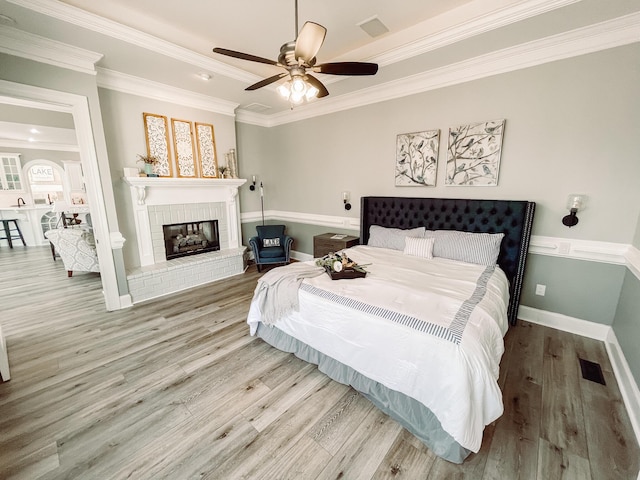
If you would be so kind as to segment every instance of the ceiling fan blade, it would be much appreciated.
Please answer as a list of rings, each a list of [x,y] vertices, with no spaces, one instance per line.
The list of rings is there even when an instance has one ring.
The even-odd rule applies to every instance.
[[[295,49],[295,56],[296,60],[301,59],[309,65],[312,60],[317,54],[323,43],[327,32],[326,28],[316,23],[307,21],[303,26],[296,40]]]
[[[288,75],[288,72],[284,72],[279,74],[278,74],[260,81],[246,88],[247,91],[256,90],[263,87],[275,82],[283,77]]]
[[[304,76],[306,77],[306,81],[313,86],[318,89],[319,92],[316,98],[321,98],[326,96],[330,94],[329,93],[325,86],[316,78],[311,75],[307,74]]]
[[[278,66],[279,64],[275,61],[261,57],[232,50],[217,47],[213,48],[213,52],[224,55],[236,58],[265,64]]]
[[[348,75],[352,76],[363,75],[375,75],[378,69],[378,65],[374,63],[360,62],[336,62],[332,63],[327,63],[314,66],[313,71],[318,73],[338,75]]]

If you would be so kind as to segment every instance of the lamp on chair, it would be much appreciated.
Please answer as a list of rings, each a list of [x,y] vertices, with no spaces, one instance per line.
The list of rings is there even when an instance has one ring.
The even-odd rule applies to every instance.
[[[567,207],[570,211],[569,215],[563,217],[562,222],[565,226],[572,227],[576,225],[579,221],[577,214],[578,210],[583,209],[585,205],[586,201],[586,195],[580,194],[569,194],[567,201]]]

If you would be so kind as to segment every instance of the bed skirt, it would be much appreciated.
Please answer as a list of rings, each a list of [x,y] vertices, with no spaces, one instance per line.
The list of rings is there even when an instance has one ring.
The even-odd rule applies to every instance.
[[[337,382],[351,386],[360,393],[382,411],[400,424],[420,440],[439,457],[454,463],[460,464],[472,452],[456,442],[448,433],[443,430],[439,421],[429,409],[419,402],[399,392],[390,389],[368,378],[349,367],[327,356],[283,332],[276,327],[264,325],[260,322],[256,334],[267,343],[280,350],[294,354],[299,358],[310,363],[317,365],[319,370]]]

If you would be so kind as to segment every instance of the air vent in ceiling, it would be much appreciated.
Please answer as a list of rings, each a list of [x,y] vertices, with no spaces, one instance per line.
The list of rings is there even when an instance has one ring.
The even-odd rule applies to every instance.
[[[390,31],[380,20],[376,15],[357,24],[361,28],[369,35],[374,38],[386,33]]]
[[[244,107],[242,107],[243,110],[250,111],[258,113],[261,113],[271,109],[272,107],[262,104],[254,102],[254,103],[249,104]]]

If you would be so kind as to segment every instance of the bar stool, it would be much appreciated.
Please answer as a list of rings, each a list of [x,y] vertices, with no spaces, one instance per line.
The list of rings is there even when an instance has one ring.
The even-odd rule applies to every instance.
[[[18,225],[17,219],[2,219],[3,229],[6,236],[0,238],[0,240],[7,240],[10,248],[13,248],[13,240],[20,239],[25,247],[26,243]],[[11,222],[13,223],[13,228],[9,227]],[[17,231],[17,235],[13,233]]]

